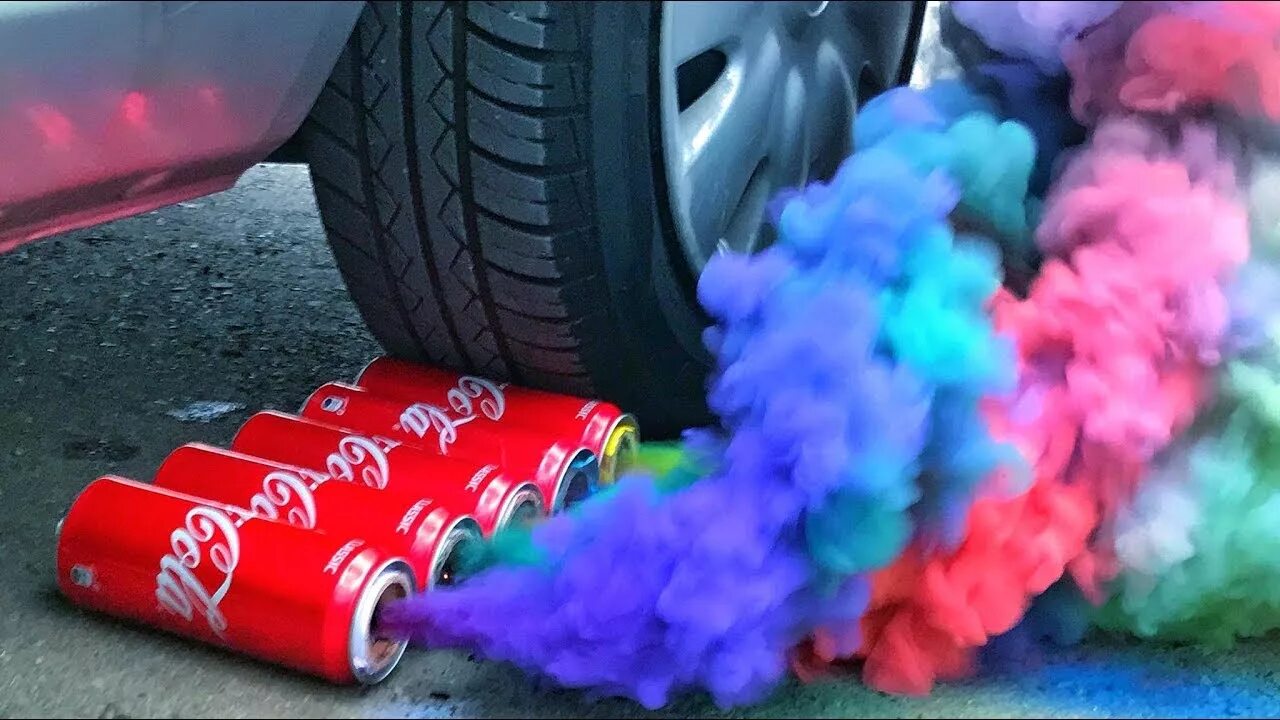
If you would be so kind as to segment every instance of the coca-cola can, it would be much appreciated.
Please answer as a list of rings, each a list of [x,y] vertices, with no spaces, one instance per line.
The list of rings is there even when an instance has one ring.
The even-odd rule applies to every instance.
[[[413,595],[417,586],[411,565],[361,536],[329,535],[262,518],[237,508],[108,474],[87,485],[58,526],[56,545],[57,585],[73,604],[218,646],[340,683],[376,684],[392,672],[406,650],[403,641],[380,637],[376,630],[377,613],[388,604]]]
[[[456,580],[461,554],[483,537],[481,527],[475,519],[456,508],[446,507],[428,497],[333,479],[331,475],[197,443],[190,443],[173,450],[154,474],[153,485],[177,492],[233,505],[265,518],[331,534],[361,536],[406,558],[424,590]]]
[[[232,451],[279,463],[308,469],[338,480],[391,492],[429,498],[437,505],[473,517],[484,536],[514,524],[526,523],[547,513],[545,496],[533,482],[519,479],[496,463],[485,464],[439,456],[379,435],[367,434],[274,411],[263,411],[251,416],[240,428],[229,446]]]
[[[460,414],[449,408],[385,397],[349,384],[332,382],[320,387],[308,398],[299,414],[303,417],[352,430],[380,435],[442,456],[498,464],[519,477],[532,481],[550,501],[550,510],[554,513],[587,498],[598,486],[599,467],[595,453],[578,442],[551,434],[522,428],[490,425],[473,422],[477,416]]]
[[[446,408],[461,416],[474,417],[480,422],[528,428],[578,442],[594,452],[599,460],[600,485],[609,485],[633,460],[640,441],[639,425],[635,417],[609,402],[532,389],[381,355],[368,364],[357,377],[354,384],[382,396]]]

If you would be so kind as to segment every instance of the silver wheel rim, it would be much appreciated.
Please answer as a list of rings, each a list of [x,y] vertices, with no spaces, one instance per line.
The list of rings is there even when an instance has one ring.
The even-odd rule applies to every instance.
[[[718,251],[753,252],[771,242],[764,218],[767,202],[784,188],[800,187],[813,178],[826,177],[852,149],[852,121],[868,63],[865,45],[852,16],[860,2],[743,2],[713,0],[664,2],[659,51],[660,113],[670,212],[688,262],[696,272]]]

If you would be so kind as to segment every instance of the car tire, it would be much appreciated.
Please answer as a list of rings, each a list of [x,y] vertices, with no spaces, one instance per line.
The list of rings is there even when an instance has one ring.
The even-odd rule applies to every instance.
[[[710,361],[700,339],[707,322],[695,299],[697,271],[678,239],[666,195],[657,68],[663,4],[635,2],[370,2],[298,138],[310,170],[323,225],[345,284],[371,332],[389,354],[523,385],[615,402],[637,415],[647,438],[666,437],[710,420],[704,397]],[[908,80],[925,3],[867,3],[898,19],[866,35],[877,59],[869,69],[884,87]]]

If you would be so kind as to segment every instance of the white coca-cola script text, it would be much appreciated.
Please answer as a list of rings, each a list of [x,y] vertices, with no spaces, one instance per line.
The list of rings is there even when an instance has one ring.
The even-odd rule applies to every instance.
[[[458,428],[478,418],[477,407],[483,416],[494,421],[501,419],[505,412],[505,397],[501,387],[488,380],[472,376],[462,376],[455,387],[449,390],[446,397],[450,408],[454,414],[439,406],[426,403],[415,403],[404,410],[400,418],[401,427],[424,439],[428,432],[434,431],[437,435],[440,452],[446,454],[449,446],[458,438]]]
[[[284,510],[284,519],[290,524],[308,529],[314,529],[316,525],[317,511],[313,489],[330,478],[326,474],[300,469],[296,472],[281,470],[273,471],[264,477],[261,491],[255,494],[248,503],[249,509],[259,516],[274,520],[280,519],[280,512]]]
[[[367,486],[384,490],[389,480],[389,469],[387,453],[399,445],[396,441],[381,437],[370,438],[358,435],[350,435],[341,440],[336,451],[330,454],[326,461],[326,467],[330,475],[339,480],[350,482],[357,481]]]
[[[221,638],[228,627],[227,621],[219,606],[228,593],[240,556],[240,540],[237,524],[222,510],[211,507],[196,507],[187,512],[184,525],[171,533],[171,552],[161,557],[155,597],[164,609],[190,621],[199,613],[214,633]],[[196,569],[212,567],[220,576],[220,584],[211,592],[205,582],[195,574]],[[207,551],[208,563],[201,565],[207,556],[202,551]]]

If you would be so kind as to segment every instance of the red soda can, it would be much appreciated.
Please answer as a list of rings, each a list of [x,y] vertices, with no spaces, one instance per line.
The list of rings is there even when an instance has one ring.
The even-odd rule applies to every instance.
[[[497,463],[523,479],[528,478],[549,498],[551,511],[556,512],[586,498],[598,485],[598,464],[595,454],[576,441],[521,428],[489,426],[471,423],[478,416],[455,416],[437,406],[382,397],[364,389],[342,383],[328,383],[316,390],[307,400],[300,413],[302,417],[357,431],[382,435],[442,456]]]
[[[56,559],[58,588],[72,603],[116,617],[148,625],[340,683],[376,684],[389,675],[405,652],[405,643],[377,636],[376,615],[384,605],[415,594],[416,583],[410,565],[362,537],[328,535],[257,517],[240,509],[114,476],[103,476],[82,490],[58,527]]]
[[[456,509],[442,506],[431,498],[397,492],[384,492],[374,487],[336,480],[327,474],[281,464],[198,443],[189,443],[174,450],[158,468],[152,484],[184,494],[229,504],[265,518],[335,535],[361,536],[404,557],[412,567],[422,590],[449,583],[457,574],[460,553],[483,537],[478,521]]]
[[[600,465],[600,482],[602,486],[612,484],[622,470],[632,463],[640,441],[637,419],[612,403],[521,387],[381,355],[369,363],[358,376],[354,384],[382,396],[443,407],[463,416],[474,416],[481,422],[532,429],[580,443],[596,454]]]
[[[545,513],[544,495],[532,482],[519,480],[496,464],[484,464],[438,456],[384,437],[364,434],[274,411],[263,411],[252,416],[244,423],[230,444],[233,451],[291,466],[311,469],[338,480],[397,493],[408,493],[430,498],[435,504],[473,517],[485,537],[512,524],[521,524]]]

